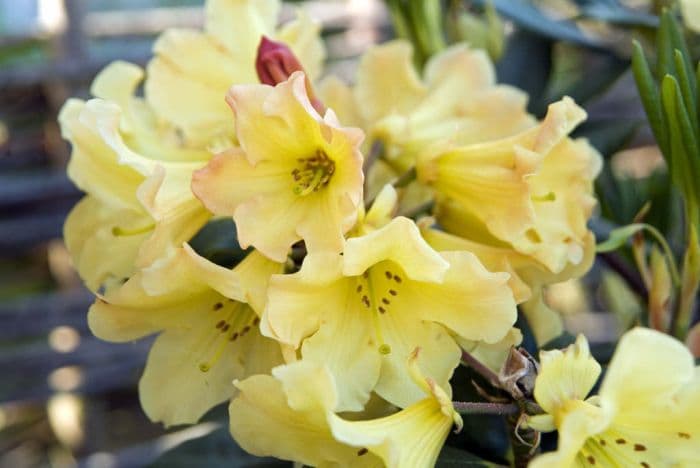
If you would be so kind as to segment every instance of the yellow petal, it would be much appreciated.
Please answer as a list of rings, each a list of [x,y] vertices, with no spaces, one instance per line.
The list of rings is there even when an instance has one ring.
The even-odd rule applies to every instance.
[[[358,411],[362,410],[377,382],[380,373],[381,355],[377,349],[378,345],[373,338],[372,324],[365,316],[366,312],[360,301],[347,301],[347,296],[355,294],[355,285],[349,281],[342,281],[346,291],[339,290],[334,297],[335,301],[328,300],[325,304],[323,319],[317,331],[310,337],[305,340],[302,349],[302,360],[327,366],[337,383],[338,395],[337,411]]]
[[[127,209],[113,208],[103,204],[93,197],[87,195],[76,205],[68,216],[64,226],[64,238],[75,267],[90,290],[96,292],[103,288],[109,289],[110,285],[119,284],[132,275],[140,247],[149,234],[152,220],[144,213]]]
[[[340,441],[357,446],[365,447],[382,459],[387,466],[396,467],[433,467],[453,423],[452,417],[445,415],[439,402],[431,397],[423,400],[391,416],[374,420],[349,422],[334,415],[328,417],[334,436]]]
[[[363,230],[376,229],[387,225],[392,219],[397,209],[398,201],[398,195],[395,188],[392,185],[386,184],[374,199],[370,208],[362,221]]]
[[[511,292],[507,287],[508,274],[502,273],[489,273],[472,253],[465,252],[443,252],[442,257],[451,265],[440,285],[427,283],[410,290],[409,296],[405,300],[419,310],[424,320],[431,320],[441,323],[464,338],[494,343],[502,339],[516,320],[517,314],[516,305]]]
[[[662,333],[643,328],[636,328],[621,337],[607,372],[600,392],[601,398],[615,407],[618,412],[623,413],[648,405],[650,401],[669,399],[694,378],[695,368],[692,356],[682,343]]]
[[[430,247],[421,236],[418,228],[412,220],[402,217],[396,217],[388,224],[364,236],[350,239],[345,244],[343,274],[350,276],[360,275],[373,265],[382,261],[389,260],[398,264],[409,278],[418,281],[440,282],[449,267],[449,263]]]
[[[520,303],[528,299],[531,295],[530,287],[521,276],[522,272],[520,266],[534,263],[526,257],[513,250],[506,247],[491,246],[487,244],[469,240],[431,227],[419,221],[422,235],[431,246],[439,251],[465,251],[474,253],[488,270],[493,272],[502,271],[510,274],[508,284],[512,291],[516,302]]]
[[[363,126],[363,119],[360,113],[360,107],[354,97],[352,89],[346,84],[334,75],[330,75],[322,80],[318,87],[318,93],[321,100],[327,108],[333,109],[339,120],[346,125],[361,127]]]
[[[420,347],[421,351],[418,357],[418,364],[423,372],[440,387],[449,388],[449,381],[460,360],[461,351],[446,329],[438,324],[420,320],[419,308],[395,307],[393,303],[388,311],[380,316],[379,321],[385,345],[390,348],[390,352],[382,356],[381,374],[375,389],[376,393],[396,406],[407,407],[425,397],[425,390],[413,380],[406,363],[416,347]]]
[[[609,422],[598,408],[584,402],[579,401],[569,409],[563,422],[558,429],[559,431],[558,447],[556,451],[543,454],[535,458],[528,466],[538,468],[590,467],[601,461],[605,467],[611,460],[601,457],[590,462],[581,450],[588,438],[602,431]],[[609,466],[625,466],[625,460],[619,460],[622,464]]]
[[[588,343],[583,335],[579,335],[575,344],[571,345],[564,351],[556,350],[540,352],[541,370],[536,380],[534,393],[537,401],[546,412],[554,415],[556,420],[559,411],[563,411],[566,404],[571,400],[583,400],[595,384],[601,372],[601,367],[590,354]]]
[[[152,106],[157,115],[181,129],[188,144],[204,148],[213,138],[225,136],[234,137],[233,117],[223,98],[227,89],[235,82],[241,83],[258,81],[252,64],[242,64],[235,61],[216,39],[196,31],[181,29],[167,30],[156,42],[154,46],[155,56],[148,65],[148,77],[145,84],[145,92],[148,103]]]
[[[218,39],[239,62],[253,66],[261,35],[271,35],[277,22],[280,5],[279,0],[209,0],[206,5],[206,14],[205,27],[207,32]]]
[[[408,42],[397,40],[371,48],[362,58],[357,74],[357,84],[355,88],[357,102],[362,103],[360,110],[365,120],[369,122],[374,122],[381,118],[395,113],[404,114],[411,111],[425,94],[426,90],[415,70],[412,59],[413,52],[411,46]]]
[[[190,314],[175,327],[168,328],[158,336],[151,349],[144,373],[139,384],[139,393],[142,406],[151,420],[162,421],[165,425],[190,424],[197,422],[202,415],[212,407],[232,397],[234,392],[232,380],[247,377],[248,353],[252,351],[260,355],[266,347],[275,359],[262,369],[257,365],[254,371],[269,372],[272,367],[282,362],[279,346],[274,341],[260,337],[259,332],[251,325],[255,314],[246,305],[237,303],[224,303],[222,308],[213,313],[211,309],[195,314]],[[243,327],[237,332],[217,324],[232,314],[233,329],[237,322],[250,324],[250,330],[234,340],[230,339],[234,332],[241,334]]]
[[[300,9],[297,12],[298,18],[282,26],[276,33],[276,39],[289,45],[303,67],[305,72],[312,81],[319,77],[326,54],[324,44],[320,36],[321,30],[321,24],[313,20],[304,10]],[[356,125],[354,122],[341,120],[345,125]]]
[[[290,275],[276,275],[271,278],[268,293],[268,301],[263,320],[264,325],[269,327],[269,336],[273,337],[284,343],[292,345],[297,349],[300,345],[302,340],[317,330],[320,324],[321,317],[330,304],[334,304],[344,291],[344,285],[340,282],[342,263],[341,258],[337,255],[314,254],[306,257],[300,271]]]
[[[123,208],[138,209],[138,204],[134,196],[137,188],[144,179],[142,174],[130,167],[118,164],[118,155],[104,141],[93,124],[94,119],[85,102],[75,99],[69,99],[60,111],[59,118],[63,137],[70,141],[73,146],[71,157],[68,167],[68,175],[75,184],[84,191],[97,197],[106,203]]]
[[[532,290],[532,295],[530,299],[521,305],[522,310],[532,331],[537,343],[543,345],[560,336],[564,331],[564,326],[562,318],[559,313],[550,308],[546,303],[543,296],[543,292],[541,287],[537,287]]]

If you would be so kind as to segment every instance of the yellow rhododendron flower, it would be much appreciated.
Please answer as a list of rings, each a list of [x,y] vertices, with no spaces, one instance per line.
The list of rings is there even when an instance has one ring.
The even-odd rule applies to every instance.
[[[130,262],[135,268],[149,265],[172,247],[176,247],[188,240],[207,222],[211,215],[194,196],[189,187],[192,173],[203,166],[210,157],[210,152],[185,148],[178,144],[173,132],[158,126],[148,106],[133,94],[143,77],[142,69],[124,62],[115,62],[99,74],[92,85],[92,91],[98,98],[85,102],[75,99],[68,100],[59,117],[63,135],[74,146],[67,171],[71,179],[93,198],[70,216],[64,230],[66,238],[75,239],[67,244],[74,258],[82,256],[101,270],[99,277],[81,268],[82,262],[77,262],[79,271],[91,289],[98,290],[107,279],[124,279],[132,274],[126,266]],[[117,271],[107,271],[108,266],[115,261],[115,257],[121,257],[122,267]],[[94,245],[88,256],[75,250],[89,242]],[[114,243],[97,245],[100,240],[120,240]],[[121,251],[121,246],[128,246],[127,250]]]
[[[424,377],[417,365],[418,349],[409,356],[407,367],[414,382],[422,391],[422,398],[404,410],[382,417],[369,410],[359,413],[336,414],[339,401],[338,384],[326,367],[304,360],[273,369],[272,376],[257,375],[236,384],[240,392],[230,405],[232,435],[245,450],[259,456],[273,456],[314,466],[383,467],[427,468],[433,466],[450,430],[454,425],[459,430],[462,426],[461,416],[454,410],[449,394],[431,379]]]
[[[384,467],[381,459],[363,448],[340,442],[333,436],[327,417],[335,410],[338,399],[337,387],[332,376],[326,368],[307,361],[299,361],[272,369],[272,375],[256,375],[235,384],[240,393],[232,400],[229,408],[231,433],[240,446],[248,452],[258,456],[272,456],[283,459],[296,461],[310,466],[329,467],[340,466],[357,468]]]
[[[496,343],[508,333],[516,318],[515,301],[506,285],[508,274],[488,272],[472,254],[467,252],[435,252],[422,238],[415,222],[400,216],[382,227],[347,241],[343,255],[331,254],[308,255],[298,273],[272,277],[268,294],[269,301],[261,325],[264,334],[300,349],[302,359],[327,365],[338,383],[340,395],[339,411],[360,410],[372,391],[396,406],[405,407],[421,398],[423,391],[410,379],[405,361],[415,347],[422,347],[421,366],[441,387],[446,387],[453,370],[459,362],[461,353],[451,333],[467,339]]]
[[[527,423],[530,427],[543,431],[559,430],[558,450],[538,457],[529,465],[534,468],[563,468],[571,466],[588,467],[592,466],[691,467],[700,466],[700,453],[698,442],[700,435],[700,369],[694,365],[693,358],[683,344],[668,336],[650,329],[636,328],[625,334],[621,339],[605,376],[598,395],[585,399],[600,375],[600,365],[592,358],[585,338],[581,335],[574,344],[564,351],[545,351],[541,353],[541,371],[536,380],[534,396],[546,414],[530,417]]]
[[[377,419],[360,421],[347,421],[338,416],[331,414],[329,418],[332,431],[335,438],[348,444],[365,447],[369,452],[381,457],[387,467],[408,468],[429,468],[434,466],[440,452],[451,428],[455,425],[458,432],[462,429],[463,423],[461,416],[454,409],[450,395],[433,380],[424,376],[419,369],[417,362],[420,349],[416,349],[409,358],[408,367],[415,384],[421,388],[427,397],[392,415]]]
[[[572,141],[566,137],[587,115],[568,97],[559,102],[551,105],[544,121],[533,129],[509,138],[479,144],[427,151],[420,156],[417,167],[419,179],[434,188],[437,196],[452,201],[458,210],[485,226],[488,233],[500,241],[510,243],[518,251],[535,257],[553,272],[557,273],[565,268],[568,262],[579,263],[583,257],[583,239],[588,233],[586,222],[596,201],[591,194],[592,180],[600,169],[600,155],[584,140]],[[447,219],[444,225],[452,226],[460,222]],[[442,222],[446,216],[438,212],[438,219]]]
[[[385,145],[386,155],[394,169],[403,172],[414,164],[416,153],[438,141],[449,140],[457,144],[476,143],[512,135],[532,126],[535,120],[525,111],[527,96],[521,91],[507,85],[496,85],[494,68],[485,51],[470,49],[464,44],[455,45],[433,56],[426,64],[423,79],[418,74],[413,63],[411,46],[407,41],[398,40],[375,46],[362,56],[355,87],[351,90],[336,79],[330,79],[322,84],[321,93],[325,103],[336,110],[343,121],[361,127],[367,131],[369,144],[378,139]]]
[[[210,263],[185,246],[138,272],[122,285],[99,297],[90,309],[88,317],[90,328],[97,337],[110,341],[126,342],[159,332],[150,352],[144,373],[139,384],[139,393],[142,405],[149,418],[167,425],[194,423],[213,406],[233,397],[232,380],[266,372],[283,361],[278,343],[261,336],[257,312],[264,308],[265,292],[270,275],[281,272],[282,266],[255,252],[250,253],[241,263],[231,270]]]
[[[512,137],[480,144],[428,150],[420,154],[417,167],[419,180],[434,188],[438,202],[435,215],[443,229],[466,239],[470,245],[462,247],[473,251],[490,267],[514,273],[510,284],[519,300],[528,300],[525,308],[539,343],[545,343],[562,332],[561,321],[542,301],[541,287],[582,275],[591,267],[596,241],[586,225],[594,207],[593,180],[600,170],[601,156],[584,140],[571,140],[567,134],[585,118],[585,112],[567,98],[550,106],[546,119],[537,127]]]
[[[244,247],[252,245],[273,260],[284,261],[292,244],[303,239],[309,252],[322,251],[341,252],[344,240],[343,236],[355,223],[363,189],[362,155],[358,148],[364,135],[359,130],[341,127],[331,110],[321,117],[309,102],[304,73],[296,71],[288,80],[274,87],[263,85],[234,86],[227,97],[236,115],[236,131],[241,147],[217,155],[206,168],[196,173],[191,188],[210,210],[218,215],[233,216],[237,226],[239,243]]]
[[[295,53],[312,79],[319,75],[325,54],[320,37],[320,26],[304,15],[276,30],[281,1],[277,0],[207,0],[204,31],[178,28],[168,30],[159,37],[154,46],[155,58],[148,64],[148,77],[145,84],[146,98],[160,119],[172,124],[182,131],[188,145],[220,147],[222,143],[227,147],[235,140],[233,122],[223,98],[232,84],[259,83],[254,63],[262,35],[287,43]]]

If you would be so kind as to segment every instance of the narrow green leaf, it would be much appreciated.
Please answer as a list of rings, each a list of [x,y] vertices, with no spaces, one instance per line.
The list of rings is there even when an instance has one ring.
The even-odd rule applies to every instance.
[[[658,88],[647,61],[642,48],[638,41],[634,41],[633,46],[632,67],[639,94],[646,112],[651,127],[658,144],[670,167],[669,139],[667,131],[667,125],[662,111]]]
[[[598,244],[595,249],[599,253],[603,253],[615,251],[626,244],[629,238],[644,229],[644,224],[632,224],[611,230],[607,240]]]
[[[693,180],[694,176],[691,169],[687,143],[684,139],[684,135],[682,131],[684,117],[678,103],[682,104],[682,99],[679,98],[680,90],[676,79],[672,76],[666,75],[662,82],[661,92],[664,114],[669,124],[668,126],[670,141],[670,162],[669,166],[672,180],[681,190],[685,199],[690,199],[695,197],[694,181]]]
[[[676,49],[674,55],[674,59],[678,73],[678,81],[680,93],[682,97],[683,105],[687,113],[693,131],[697,136],[698,130],[698,119],[695,107],[697,100],[697,93],[695,80],[691,80],[692,74],[686,67],[686,59],[680,50]]]
[[[691,61],[691,56],[685,39],[683,30],[676,17],[671,11],[665,11],[663,15],[666,22],[670,40],[673,50],[679,50],[683,58],[683,68],[688,76],[691,76],[693,68]],[[677,72],[680,72],[679,66],[674,63]]]
[[[635,223],[629,225],[620,227],[612,230],[609,235],[607,240],[601,243],[596,246],[596,252],[601,253],[610,252],[616,250],[625,245],[628,240],[636,234],[644,230],[650,233],[662,248],[666,257],[674,284],[679,285],[680,277],[673,254],[665,238],[662,233],[658,231],[655,227],[645,223]]]
[[[674,48],[671,33],[672,24],[670,24],[670,14],[668,11],[664,11],[661,18],[661,23],[659,28],[657,31],[657,63],[656,76],[660,78],[668,74],[675,75],[675,67],[673,59]]]
[[[697,175],[700,174],[700,143],[698,140],[697,123],[693,124],[692,118],[695,114],[694,108],[687,108],[677,83],[674,82],[675,90],[674,92],[676,101],[676,116],[684,148],[684,153],[685,159],[681,165],[682,170],[686,175],[685,179],[689,189],[693,191],[686,196],[691,197],[695,197],[695,201],[700,200],[700,185],[697,181]]]

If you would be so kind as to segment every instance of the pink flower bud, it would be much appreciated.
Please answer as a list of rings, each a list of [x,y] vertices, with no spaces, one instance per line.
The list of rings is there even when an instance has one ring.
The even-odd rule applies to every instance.
[[[256,70],[261,83],[273,86],[283,82],[287,81],[292,74],[297,71],[304,71],[303,67],[293,52],[286,44],[271,40],[265,36],[262,36],[258,49],[256,60]],[[325,111],[325,106],[316,98],[307,75],[306,80],[307,93],[313,107],[322,115]]]

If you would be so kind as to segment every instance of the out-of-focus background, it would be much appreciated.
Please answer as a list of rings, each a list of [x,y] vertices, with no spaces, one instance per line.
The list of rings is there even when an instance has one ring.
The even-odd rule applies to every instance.
[[[70,150],[62,138],[55,118],[63,102],[70,96],[87,98],[90,81],[101,68],[117,58],[146,66],[156,34],[171,26],[201,27],[203,20],[202,0],[0,0],[0,468],[51,467],[212,466],[278,466],[274,462],[245,456],[233,446],[225,428],[216,425],[226,408],[218,408],[197,427],[165,429],[148,421],[138,405],[137,384],[151,340],[115,345],[96,340],[87,328],[86,312],[93,299],[78,280],[60,236],[65,217],[81,195],[64,174]],[[648,46],[658,19],[648,12],[674,0],[492,0],[505,21],[477,26],[462,13],[473,6],[482,15],[484,1],[444,0],[450,11],[448,34],[463,40],[480,40],[469,31],[498,26],[496,40],[504,40],[502,51],[491,42],[485,43],[498,61],[498,80],[520,86],[530,94],[530,111],[542,117],[547,103],[569,94],[585,107],[591,117],[576,135],[587,136],[605,156],[607,165],[597,184],[601,215],[592,226],[603,238],[613,226],[629,223],[647,200],[653,200],[649,221],[671,233],[678,217],[678,204],[647,128],[629,69],[630,46],[633,36]],[[563,312],[570,332],[582,331],[607,355],[618,334],[638,318],[643,308],[631,290],[642,282],[628,257],[605,255],[585,281],[568,282],[549,290],[550,304]],[[286,2],[281,21],[291,18],[294,8],[301,6],[322,23],[329,56],[328,72],[351,78],[359,54],[371,44],[391,37],[391,20],[382,0],[313,0]],[[161,458],[170,448],[209,433],[220,436],[207,438],[207,445]]]

